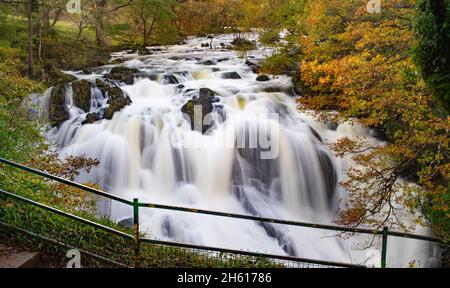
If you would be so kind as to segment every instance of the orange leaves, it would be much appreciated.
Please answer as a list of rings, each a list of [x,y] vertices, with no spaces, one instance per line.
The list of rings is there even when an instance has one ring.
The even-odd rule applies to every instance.
[[[413,15],[414,0],[383,1],[382,15],[370,15],[364,12],[364,3],[357,1],[346,5],[345,17],[336,16],[336,5],[322,1],[311,1],[309,5],[313,16],[320,20],[308,32],[308,36],[301,39],[305,54],[301,66],[303,82],[308,89],[306,95],[299,101],[311,109],[337,109],[343,119],[357,118],[363,125],[376,129],[388,141],[384,147],[366,147],[363,143],[345,138],[331,146],[339,156],[350,154],[357,167],[348,171],[348,180],[340,184],[348,191],[347,205],[339,213],[341,224],[356,225],[361,223],[403,225],[395,216],[401,206],[426,213],[449,215],[450,194],[448,185],[450,179],[449,116],[443,116],[409,56],[409,50],[415,42],[410,22]],[[419,185],[408,183],[400,184],[403,176],[413,180]],[[329,19],[323,18],[330,15],[334,16]]]

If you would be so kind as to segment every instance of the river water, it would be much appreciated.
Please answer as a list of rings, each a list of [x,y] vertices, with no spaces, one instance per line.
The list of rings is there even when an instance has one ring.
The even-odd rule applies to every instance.
[[[96,183],[109,192],[130,199],[138,197],[140,201],[299,221],[332,224],[341,200],[345,201],[346,194],[337,183],[345,179],[345,171],[352,164],[350,160],[335,158],[326,145],[342,137],[363,137],[375,144],[380,144],[367,129],[346,123],[334,127],[317,121],[308,113],[299,110],[291,88],[292,82],[288,76],[277,76],[266,82],[259,82],[246,60],[257,61],[272,52],[261,48],[255,51],[243,53],[224,49],[232,40],[231,36],[224,35],[215,37],[213,49],[200,47],[209,39],[190,38],[185,44],[155,49],[151,55],[143,56],[126,52],[112,54],[113,59],[122,59],[122,65],[142,71],[132,85],[118,84],[131,98],[132,104],[115,114],[112,120],[102,120],[92,124],[82,125],[87,113],[73,106],[70,88],[66,96],[66,103],[70,110],[70,119],[52,132],[52,138],[61,154],[86,155],[100,160],[101,165],[88,174],[80,175],[78,181]],[[164,240],[325,260],[378,266],[380,262],[379,238],[370,249],[356,249],[372,238],[357,236],[346,239],[335,237],[335,232],[277,225],[264,225],[250,221],[152,209],[141,209],[141,222],[149,237]],[[211,89],[216,94],[211,115],[212,128],[204,134],[193,130],[181,111],[188,100],[198,98],[201,87]],[[419,266],[430,265],[430,248],[419,241],[394,239],[390,238],[388,260],[390,266],[406,266],[414,259]],[[114,202],[101,204],[101,210],[118,221],[132,217],[131,208]],[[94,82],[107,74],[114,65],[95,68],[94,73],[70,72],[77,77]],[[92,88],[91,112],[99,111],[108,105],[105,96],[96,88]],[[232,80],[229,72],[235,72]],[[416,231],[424,233],[421,227]]]

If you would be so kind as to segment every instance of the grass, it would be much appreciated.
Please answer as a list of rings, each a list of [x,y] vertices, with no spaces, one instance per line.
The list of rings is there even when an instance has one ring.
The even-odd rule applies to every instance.
[[[9,198],[0,195],[0,218],[2,222],[57,241],[113,260],[129,266],[133,266],[134,241],[79,222],[25,203]],[[84,194],[71,188],[57,187],[65,192],[58,193],[53,187],[54,183],[44,181],[39,177],[9,168],[0,166],[0,188],[35,201],[81,217],[133,236],[133,230],[120,226],[109,218],[101,215],[90,205],[92,199],[86,199]],[[141,267],[163,268],[218,267],[280,267],[282,266],[267,259],[243,256],[200,251],[158,244],[142,243],[140,258]],[[0,240],[14,246],[34,250],[38,250],[49,256],[54,265],[64,267],[68,259],[64,256],[67,250],[56,245],[52,245],[8,229],[0,234]],[[84,267],[108,267],[111,266],[88,255],[83,255]],[[78,205],[83,201],[88,204],[84,206]],[[141,237],[150,237],[141,233]],[[77,198],[80,202],[73,200]]]

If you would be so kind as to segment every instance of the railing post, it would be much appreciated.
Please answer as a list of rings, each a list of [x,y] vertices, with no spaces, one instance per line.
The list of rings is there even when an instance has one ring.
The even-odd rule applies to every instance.
[[[383,229],[382,240],[382,247],[381,264],[381,268],[386,268],[387,254],[387,246],[388,234],[389,232],[388,227],[384,227]]]
[[[133,198],[133,218],[134,223],[133,227],[135,247],[134,248],[134,268],[138,268],[140,264],[140,247],[139,226],[139,201],[136,197],[134,200]]]

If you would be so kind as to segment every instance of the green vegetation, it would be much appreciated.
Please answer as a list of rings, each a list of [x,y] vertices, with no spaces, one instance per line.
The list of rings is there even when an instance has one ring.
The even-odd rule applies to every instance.
[[[267,74],[287,74],[293,76],[296,89],[303,97],[298,101],[301,109],[314,110],[322,120],[337,122],[355,119],[365,126],[374,129],[387,145],[367,148],[365,143],[345,138],[332,145],[338,156],[350,154],[363,169],[350,169],[347,181],[340,184],[350,193],[347,206],[339,212],[338,222],[350,226],[364,224],[409,229],[397,216],[403,206],[419,214],[417,222],[431,227],[437,236],[450,240],[450,165],[449,161],[450,57],[450,0],[401,0],[383,1],[381,14],[371,14],[366,11],[367,0],[217,0],[199,1],[151,0],[129,1],[84,1],[82,15],[70,15],[64,12],[65,1],[60,0],[30,1],[19,4],[0,1],[0,156],[33,166],[70,179],[82,171],[88,171],[98,164],[95,159],[76,157],[61,160],[51,151],[40,133],[43,126],[27,118],[23,101],[32,93],[61,82],[59,69],[81,70],[108,63],[110,52],[128,47],[145,53],[145,46],[176,44],[186,36],[228,32],[236,34],[235,49],[242,50],[254,49],[256,44],[240,36],[254,28],[260,30],[260,43],[274,49],[275,53],[263,62],[259,72]],[[131,264],[132,248],[128,242],[51,214],[5,199],[0,199],[0,216],[3,221],[22,227],[28,227],[37,233],[56,237],[63,242]],[[0,188],[10,191],[127,232],[97,212],[90,195],[0,166]],[[142,263],[146,266],[230,266],[230,262],[225,259],[212,260],[194,253],[145,245],[143,252],[149,260]],[[18,235],[14,239],[15,243],[28,243],[26,239]],[[236,266],[252,265],[243,257]],[[263,261],[257,265],[272,265]]]

